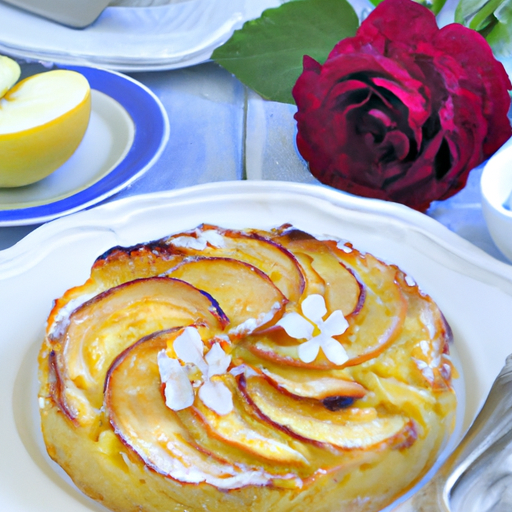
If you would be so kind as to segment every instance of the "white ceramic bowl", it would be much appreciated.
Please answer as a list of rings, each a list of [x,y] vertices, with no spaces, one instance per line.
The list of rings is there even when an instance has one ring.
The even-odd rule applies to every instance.
[[[492,157],[485,166],[481,178],[482,211],[490,233],[492,238],[499,249],[511,262],[512,260],[512,149],[512,137],[500,150],[497,154]]]

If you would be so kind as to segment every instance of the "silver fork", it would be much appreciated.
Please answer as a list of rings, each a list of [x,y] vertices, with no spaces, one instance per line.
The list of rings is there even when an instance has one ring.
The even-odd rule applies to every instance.
[[[509,355],[503,368],[494,383],[483,407],[463,439],[430,481],[416,493],[407,500],[393,509],[393,512],[411,511],[416,512],[498,512],[498,504],[500,497],[488,508],[483,509],[481,504],[477,504],[478,497],[490,490],[503,476],[493,462],[501,459],[512,449],[512,355]],[[509,510],[506,505],[501,505],[499,510]]]

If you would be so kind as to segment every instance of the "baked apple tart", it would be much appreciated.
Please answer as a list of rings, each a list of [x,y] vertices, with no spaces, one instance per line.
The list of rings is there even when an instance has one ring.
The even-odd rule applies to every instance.
[[[449,356],[450,330],[436,303],[399,269],[334,238],[313,236],[288,225],[266,231],[253,229],[233,230],[203,224],[192,230],[128,248],[114,247],[97,259],[85,284],[68,290],[53,306],[39,358],[40,384],[39,400],[44,438],[48,452],[85,494],[118,512],[267,512],[360,512],[379,511],[413,486],[431,468],[453,425],[456,400],[451,381],[454,370]]]

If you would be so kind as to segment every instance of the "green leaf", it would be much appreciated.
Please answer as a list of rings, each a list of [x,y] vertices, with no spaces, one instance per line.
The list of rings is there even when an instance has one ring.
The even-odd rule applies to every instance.
[[[480,32],[486,38],[494,52],[495,56],[499,58],[512,56],[512,0],[460,0],[455,12],[455,21]]]
[[[512,0],[507,0],[494,12],[497,22],[486,37],[494,52],[497,57],[512,57]]]
[[[267,99],[287,103],[294,103],[291,91],[302,70],[303,55],[308,55],[318,61],[323,63],[336,43],[343,39],[354,35],[359,25],[358,19],[351,5],[345,0],[293,0],[277,8],[265,10],[260,18],[245,23],[225,44],[214,51],[212,58],[246,85]]]

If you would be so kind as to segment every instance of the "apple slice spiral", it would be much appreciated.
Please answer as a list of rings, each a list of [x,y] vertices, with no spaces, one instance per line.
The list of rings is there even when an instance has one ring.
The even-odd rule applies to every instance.
[[[268,231],[224,229],[207,224],[154,242],[106,251],[93,265],[89,280],[58,298],[49,317],[46,337],[39,355],[40,383],[39,399],[44,439],[50,456],[60,464],[85,493],[116,511],[264,511],[378,511],[428,472],[452,426],[456,402],[451,383],[453,367],[449,357],[450,330],[437,305],[398,269],[335,239],[322,240],[287,225]]]

